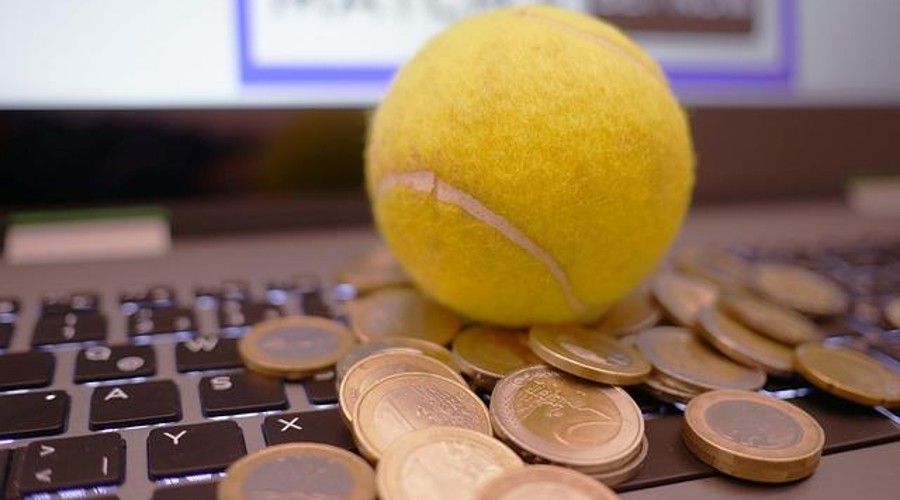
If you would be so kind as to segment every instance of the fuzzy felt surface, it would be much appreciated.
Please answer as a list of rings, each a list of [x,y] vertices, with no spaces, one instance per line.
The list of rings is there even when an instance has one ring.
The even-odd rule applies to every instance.
[[[635,285],[655,266],[676,234],[689,205],[694,173],[694,160],[687,120],[655,62],[616,29],[595,19],[549,7],[530,6],[499,10],[463,21],[434,39],[399,73],[371,122],[367,153],[367,185],[380,232],[413,279],[433,298],[476,320],[512,326],[591,320]]]

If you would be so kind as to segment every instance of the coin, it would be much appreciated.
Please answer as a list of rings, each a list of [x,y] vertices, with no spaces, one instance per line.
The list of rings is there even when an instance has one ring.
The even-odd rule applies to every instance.
[[[792,376],[794,369],[794,359],[793,350],[786,346],[757,333],[747,328],[724,313],[718,308],[710,308],[702,311],[698,316],[700,327],[697,332],[721,352],[732,359],[749,366],[755,366],[770,374],[785,377]]]
[[[510,470],[495,477],[481,487],[472,500],[615,500],[620,499],[612,490],[588,476],[568,468],[550,465],[532,465]]]
[[[255,325],[248,334],[241,338],[238,343],[238,351],[243,361],[251,370],[267,375],[294,380],[304,378],[333,366],[339,358],[353,346],[355,340],[351,331],[341,324],[324,318],[307,316],[288,316],[264,321]]]
[[[723,310],[749,328],[776,341],[793,346],[812,341],[819,340],[825,336],[816,325],[806,317],[794,310],[760,299],[744,294],[727,293],[720,296],[718,304]]]
[[[796,349],[797,370],[804,378],[824,391],[845,399],[864,405],[881,405],[892,408],[900,406],[900,375],[863,353],[844,347],[830,347],[820,343],[807,343]]]
[[[640,383],[649,376],[651,366],[639,352],[621,344],[613,338],[582,327],[556,325],[558,326],[535,326],[529,330],[529,344],[533,352],[548,364],[573,375],[597,382],[620,385],[634,385]]]
[[[684,416],[683,440],[689,450],[707,464],[724,473],[748,480],[775,483],[792,481],[811,475],[818,465],[824,443],[824,432],[814,418],[794,405],[758,393],[728,390],[707,392],[692,399],[686,408]]]
[[[418,352],[442,362],[452,368],[456,369],[450,351],[443,346],[421,339],[405,337],[389,337],[381,339],[358,343],[339,359],[335,367],[335,374],[339,383],[351,366],[360,360],[377,352],[388,349],[405,349],[411,352]]]
[[[389,249],[384,246],[377,246],[361,257],[350,264],[338,273],[338,282],[352,285],[358,294],[364,294],[379,289],[394,286],[406,286],[412,284],[411,280]]]
[[[431,373],[448,379],[462,385],[466,384],[465,380],[455,371],[443,363],[415,351],[387,349],[362,359],[349,369],[339,385],[338,391],[341,410],[346,422],[351,423],[355,408],[361,394],[375,383],[391,375],[402,373]]]
[[[637,288],[616,303],[603,315],[599,321],[589,328],[613,335],[618,336],[639,331],[656,325],[661,319],[662,315],[659,309],[653,301],[648,288],[642,286]]]
[[[686,403],[701,393],[706,391],[700,390],[688,390],[683,387],[669,384],[667,379],[654,372],[644,383],[646,390],[654,397],[664,402],[672,404],[677,403]]]
[[[521,469],[523,465],[521,459],[501,442],[491,437],[472,430],[453,427],[431,427],[410,432],[399,438],[388,448],[378,466],[376,480],[378,495],[381,500],[466,500],[474,498],[480,488],[494,478],[508,471]]]
[[[745,288],[750,270],[750,265],[746,261],[723,249],[714,247],[686,247],[677,252],[674,259],[675,267],[680,271],[707,281],[725,289],[740,289]]]
[[[549,462],[598,472],[615,469],[628,462],[638,453],[644,430],[644,423],[638,406],[625,391],[618,387],[596,385],[568,375],[546,366],[536,366],[523,369],[506,376],[497,384],[492,394],[490,409],[491,420],[500,438],[507,440],[515,447]]]
[[[702,308],[710,306],[716,301],[718,293],[715,287],[693,278],[674,272],[666,272],[657,276],[652,283],[651,288],[657,301],[662,307],[667,316],[676,323],[683,326],[692,327],[696,321],[696,316]]]
[[[782,263],[768,262],[756,264],[751,275],[751,282],[754,290],[763,296],[777,303],[807,314],[819,316],[831,316],[845,313],[849,306],[849,298],[842,288],[831,280],[817,273],[801,267]]]
[[[541,359],[534,355],[528,347],[528,335],[522,331],[484,325],[476,325],[467,328],[458,334],[453,343],[452,353],[455,364],[461,368],[464,374],[470,378],[477,387],[490,391],[499,379],[509,373],[528,366],[542,363]]]
[[[387,288],[348,302],[347,309],[353,330],[361,340],[368,341],[392,337],[412,337],[427,340],[440,345],[448,345],[461,327],[461,320],[456,314],[427,298],[413,288]]]
[[[352,422],[353,432],[360,451],[368,460],[377,461],[387,447],[398,438],[409,431],[434,426],[448,426],[465,428],[491,435],[492,430],[487,409],[478,397],[465,386],[433,374],[416,373],[394,375],[377,382],[361,395]]]
[[[883,313],[886,320],[895,328],[900,329],[900,297],[895,297],[884,306]]]
[[[328,445],[308,443],[291,443],[266,448],[242,458],[230,466],[218,486],[217,497],[222,500],[247,500],[263,498],[298,498],[298,492],[302,492],[302,498],[322,498],[346,500],[372,500],[376,499],[375,474],[371,467],[360,457],[345,450]]]
[[[766,374],[757,368],[751,368],[734,362],[720,354],[695,336],[691,330],[678,327],[657,327],[637,334],[636,347],[660,373],[694,387],[705,390],[722,389],[739,389],[755,391],[759,389],[766,383]]]
[[[592,474],[590,476],[611,488],[626,482],[636,476],[643,466],[646,459],[649,453],[649,442],[646,436],[643,436],[638,454],[628,462],[619,468],[611,471]]]

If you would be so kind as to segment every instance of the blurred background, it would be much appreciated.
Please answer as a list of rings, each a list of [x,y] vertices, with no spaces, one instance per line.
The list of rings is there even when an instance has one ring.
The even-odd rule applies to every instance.
[[[160,202],[203,219],[213,216],[202,208],[224,202],[244,213],[255,210],[289,227],[294,216],[288,207],[296,200],[324,200],[365,217],[361,164],[367,117],[385,92],[395,71],[430,37],[454,21],[486,9],[530,2],[507,0],[161,0],[152,2],[3,0],[0,4],[0,212],[24,208]],[[659,60],[690,115],[699,159],[696,203],[732,203],[774,199],[843,196],[852,178],[900,173],[900,58],[900,2],[893,0],[560,0],[546,2],[604,17],[628,31]],[[220,225],[238,228],[241,218],[224,217]]]

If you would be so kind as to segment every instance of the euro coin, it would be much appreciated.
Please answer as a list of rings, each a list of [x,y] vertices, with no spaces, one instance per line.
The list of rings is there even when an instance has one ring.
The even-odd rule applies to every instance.
[[[727,315],[717,308],[710,308],[701,312],[698,318],[700,327],[697,332],[724,354],[734,360],[747,365],[757,367],[770,374],[785,377],[792,375],[794,368],[794,358],[793,349],[759,334],[747,328]]]
[[[683,441],[691,452],[710,466],[726,474],[747,480],[774,483],[793,481],[811,475],[818,465],[825,439],[823,429],[810,415],[792,404],[757,393],[742,391],[711,391],[696,397],[687,405],[684,416]]]
[[[474,498],[481,487],[496,477],[509,471],[521,469],[523,465],[521,459],[505,445],[494,438],[472,430],[453,427],[431,427],[410,432],[399,438],[387,450],[378,465],[376,480],[378,495],[381,500],[466,500]]]
[[[248,500],[266,498],[322,498],[341,500],[372,500],[376,499],[375,474],[371,467],[360,457],[345,450],[328,445],[308,443],[294,443],[269,447],[244,457],[232,464],[218,486],[217,497],[222,500]]]
[[[674,322],[682,326],[693,327],[696,322],[696,317],[700,310],[714,304],[717,299],[718,293],[715,287],[704,282],[675,272],[666,272],[657,276],[653,281],[651,287],[655,298],[669,318]]]
[[[238,351],[246,366],[252,370],[267,375],[293,380],[305,378],[332,367],[340,357],[352,347],[355,341],[352,332],[340,323],[318,317],[302,316],[290,316],[265,321],[255,325],[248,334],[241,338],[238,343]]]
[[[415,351],[401,350],[385,350],[362,359],[349,369],[339,385],[338,392],[341,410],[346,422],[351,422],[356,405],[359,401],[360,395],[377,382],[391,375],[403,373],[431,373],[448,379],[462,385],[466,384],[465,380],[455,371],[443,363]]]
[[[891,325],[894,328],[900,329],[900,297],[895,297],[884,306],[883,314],[885,318]]]
[[[591,474],[591,477],[610,487],[614,487],[624,483],[636,476],[640,471],[649,453],[649,442],[646,436],[644,436],[638,453],[635,457],[619,468],[604,472]]]
[[[637,334],[636,345],[638,349],[658,372],[666,376],[702,390],[729,389],[738,389],[754,391],[759,389],[766,383],[766,375],[762,370],[745,366],[735,362],[724,356],[696,337],[691,330],[678,327],[657,327]]]
[[[392,337],[410,337],[423,339],[441,345],[449,344],[461,327],[461,320],[456,314],[427,298],[414,288],[387,288],[347,302],[347,310],[352,328],[359,338],[364,341],[369,341]]]
[[[834,282],[820,274],[801,267],[783,263],[770,262],[757,264],[752,273],[751,283],[756,292],[772,301],[803,313],[818,316],[830,316],[842,314],[849,309],[849,298],[842,288]]]
[[[452,353],[454,362],[473,382],[476,387],[490,391],[498,381],[507,374],[528,366],[542,363],[541,359],[534,355],[528,346],[528,336],[526,332],[484,325],[475,325],[465,329],[454,338]]]
[[[618,342],[613,338],[585,328],[574,326],[535,326],[529,330],[529,344],[533,352],[546,363],[572,375],[602,383],[620,385],[637,385],[649,376],[651,366],[640,353]]]
[[[721,248],[711,247],[688,247],[680,250],[675,254],[674,263],[676,268],[680,271],[707,281],[725,289],[738,290],[746,286],[751,266],[748,262]]]
[[[644,432],[644,423],[639,408],[627,393],[619,387],[605,386],[590,383],[545,366],[535,366],[523,369],[508,375],[499,382],[492,393],[490,415],[499,437],[507,440],[515,447],[551,463],[574,467],[584,471],[602,472],[616,469],[629,462],[639,451]]]
[[[864,405],[881,405],[891,408],[900,406],[900,375],[863,353],[844,347],[830,347],[820,343],[808,343],[797,348],[796,355],[798,372],[811,383],[824,391],[839,397]]]
[[[335,371],[338,382],[343,378],[351,366],[362,359],[383,350],[407,350],[411,352],[417,352],[438,360],[452,368],[456,368],[449,350],[442,346],[422,339],[403,337],[389,337],[381,339],[363,342],[354,346],[337,361]]]
[[[437,375],[420,373],[394,375],[377,382],[361,395],[352,420],[353,432],[360,452],[372,462],[379,460],[385,449],[399,437],[413,430],[436,426],[446,426],[466,428],[488,435],[492,433],[489,415],[487,409],[478,397],[465,386]]]
[[[749,328],[774,340],[791,346],[795,346],[808,342],[820,340],[824,337],[824,333],[810,319],[794,310],[760,299],[744,294],[731,294],[721,295],[718,304],[723,310]]]
[[[339,272],[337,277],[339,283],[352,285],[358,294],[365,294],[375,290],[395,286],[407,286],[413,283],[394,256],[385,246],[378,246],[347,266]]]
[[[496,476],[479,489],[472,500],[618,500],[619,498],[611,489],[586,475],[568,468],[550,465],[531,465],[525,467],[513,469]]]
[[[589,328],[615,336],[620,336],[635,332],[655,326],[662,319],[662,314],[653,300],[647,287],[640,286],[612,306],[601,318],[596,324],[590,326]]]

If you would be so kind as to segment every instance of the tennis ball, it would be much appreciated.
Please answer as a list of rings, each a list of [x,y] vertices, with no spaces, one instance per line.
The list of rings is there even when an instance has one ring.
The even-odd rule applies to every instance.
[[[429,42],[397,75],[371,121],[366,151],[366,181],[376,223],[384,239],[415,282],[434,299],[476,320],[510,326],[591,321],[632,288],[657,264],[676,233],[689,205],[693,181],[694,159],[687,120],[656,63],[624,34],[602,21],[551,7],[531,6],[498,10],[459,22]]]

